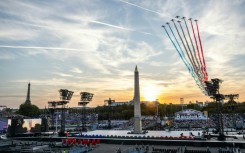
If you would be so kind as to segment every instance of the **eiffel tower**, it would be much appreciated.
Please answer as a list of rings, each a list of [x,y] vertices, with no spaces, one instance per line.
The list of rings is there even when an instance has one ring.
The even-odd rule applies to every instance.
[[[30,95],[30,83],[29,81],[28,86],[27,96],[26,99],[25,104],[31,104]]]

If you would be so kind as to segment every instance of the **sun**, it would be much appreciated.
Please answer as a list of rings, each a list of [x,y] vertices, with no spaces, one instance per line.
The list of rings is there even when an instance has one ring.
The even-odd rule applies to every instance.
[[[150,83],[143,85],[142,88],[142,97],[143,97],[145,101],[154,101],[159,98],[158,97],[160,94],[160,88],[154,84]]]

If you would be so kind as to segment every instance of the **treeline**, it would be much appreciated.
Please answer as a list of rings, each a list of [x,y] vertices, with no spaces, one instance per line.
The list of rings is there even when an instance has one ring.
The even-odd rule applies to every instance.
[[[221,107],[222,114],[223,113],[245,113],[245,102],[240,103],[232,102],[226,102],[228,103],[224,103]],[[217,104],[214,102],[210,102],[205,108],[204,106],[202,110],[204,111],[208,111],[209,113],[213,113],[217,112],[216,108]]]
[[[200,111],[206,111],[210,114],[211,113],[216,113],[217,111],[216,103],[214,102],[210,102],[207,106],[203,107],[201,107],[197,104],[189,104],[183,107],[181,105],[169,104],[159,104],[158,107],[154,105],[151,105],[141,104],[141,114],[145,116],[153,116],[157,114],[161,116],[161,117],[166,116],[174,116],[175,113],[182,110],[183,109],[194,109]],[[134,115],[134,106],[132,105],[122,105],[118,106],[111,106],[113,107],[105,106],[99,106],[88,111],[93,112],[99,114],[99,120],[102,120],[110,118],[111,119],[120,119],[127,120],[133,117]],[[241,103],[226,103],[221,106],[222,113],[245,113],[245,102]]]
[[[182,110],[183,109],[192,109],[200,111],[206,111],[210,114],[211,113],[216,113],[217,111],[217,104],[214,102],[210,102],[207,106],[203,107],[201,107],[197,104],[191,104],[185,105],[182,107],[181,105],[171,104],[163,104],[155,105],[151,103],[147,104],[142,103],[141,106],[141,114],[145,116],[149,116],[160,115],[161,117],[166,116],[174,116],[175,113]],[[109,117],[111,120],[118,119],[123,120],[127,120],[133,117],[134,115],[134,106],[132,105],[128,105],[124,104],[126,105],[112,106],[99,106],[95,108],[88,108],[86,109],[86,113],[95,113],[99,115],[99,120],[107,120]],[[240,103],[232,102],[233,103],[229,102],[228,103],[224,103],[221,107],[222,113],[245,113],[245,102]],[[52,110],[44,109],[39,110],[37,107],[31,106],[33,107],[23,107],[21,104],[20,110],[16,112],[21,115],[30,116],[36,116],[38,111],[38,114],[50,114]],[[83,113],[83,109],[78,109],[68,108],[69,113],[77,113],[81,114]]]

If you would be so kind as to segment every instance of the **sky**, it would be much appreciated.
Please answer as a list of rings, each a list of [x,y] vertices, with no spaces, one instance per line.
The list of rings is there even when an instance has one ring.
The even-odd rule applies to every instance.
[[[209,78],[219,78],[223,80],[220,91],[224,94],[239,94],[239,102],[245,101],[245,79],[245,51],[244,47],[245,33],[245,1],[241,0],[198,0],[156,0],[152,1],[148,0],[61,0],[54,1],[44,0],[1,0],[0,5],[0,104],[12,108],[18,108],[25,100],[29,80],[31,84],[31,102],[41,108],[47,106],[48,101],[54,101],[59,100],[58,89],[67,89],[75,92],[68,107],[77,107],[80,100],[80,92],[90,92],[94,94],[93,100],[87,105],[93,107],[104,104],[104,100],[111,98],[117,101],[129,101],[133,99],[134,71],[136,64],[139,71],[141,100],[157,100],[161,103],[180,103],[180,98],[184,98],[184,103],[199,101],[212,101],[209,97],[204,95],[198,87],[190,74],[161,26],[177,15],[198,19],[199,27]]]

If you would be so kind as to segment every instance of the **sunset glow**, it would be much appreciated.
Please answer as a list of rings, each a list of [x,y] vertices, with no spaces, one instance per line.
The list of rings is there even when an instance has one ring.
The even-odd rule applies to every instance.
[[[27,86],[30,80],[31,86],[30,98],[31,103],[43,108],[48,105],[48,101],[59,100],[58,89],[67,89],[75,92],[67,107],[77,107],[80,99],[79,92],[90,92],[94,94],[92,102],[87,106],[95,107],[99,105],[104,105],[104,100],[111,98],[119,102],[126,102],[132,100],[134,96],[134,69],[137,64],[139,70],[140,94],[142,100],[152,101],[158,99],[160,103],[179,103],[181,97],[185,99],[185,103],[192,101],[211,101],[210,97],[206,96],[199,87],[195,80],[188,63],[186,64],[169,39],[162,25],[166,25],[166,30],[174,40],[169,28],[165,23],[169,22],[174,31],[175,29],[171,20],[177,16],[194,19],[198,19],[198,26],[202,42],[203,58],[196,57],[201,62],[205,57],[205,66],[209,79],[216,78],[223,80],[220,90],[223,94],[239,94],[239,101],[245,101],[244,59],[245,55],[244,43],[245,31],[245,1],[232,1],[228,0],[222,1],[202,1],[154,0],[154,3],[146,0],[137,1],[129,0],[111,0],[90,2],[89,0],[77,1],[50,1],[46,0],[38,1],[29,0],[19,1],[5,0],[0,2],[0,104],[12,108],[17,108],[26,100]],[[189,44],[191,49],[194,48]]]
[[[160,88],[157,86],[153,84],[149,84],[151,83],[144,85],[143,84],[142,91],[142,97],[143,97],[145,101],[155,101],[161,93]]]

